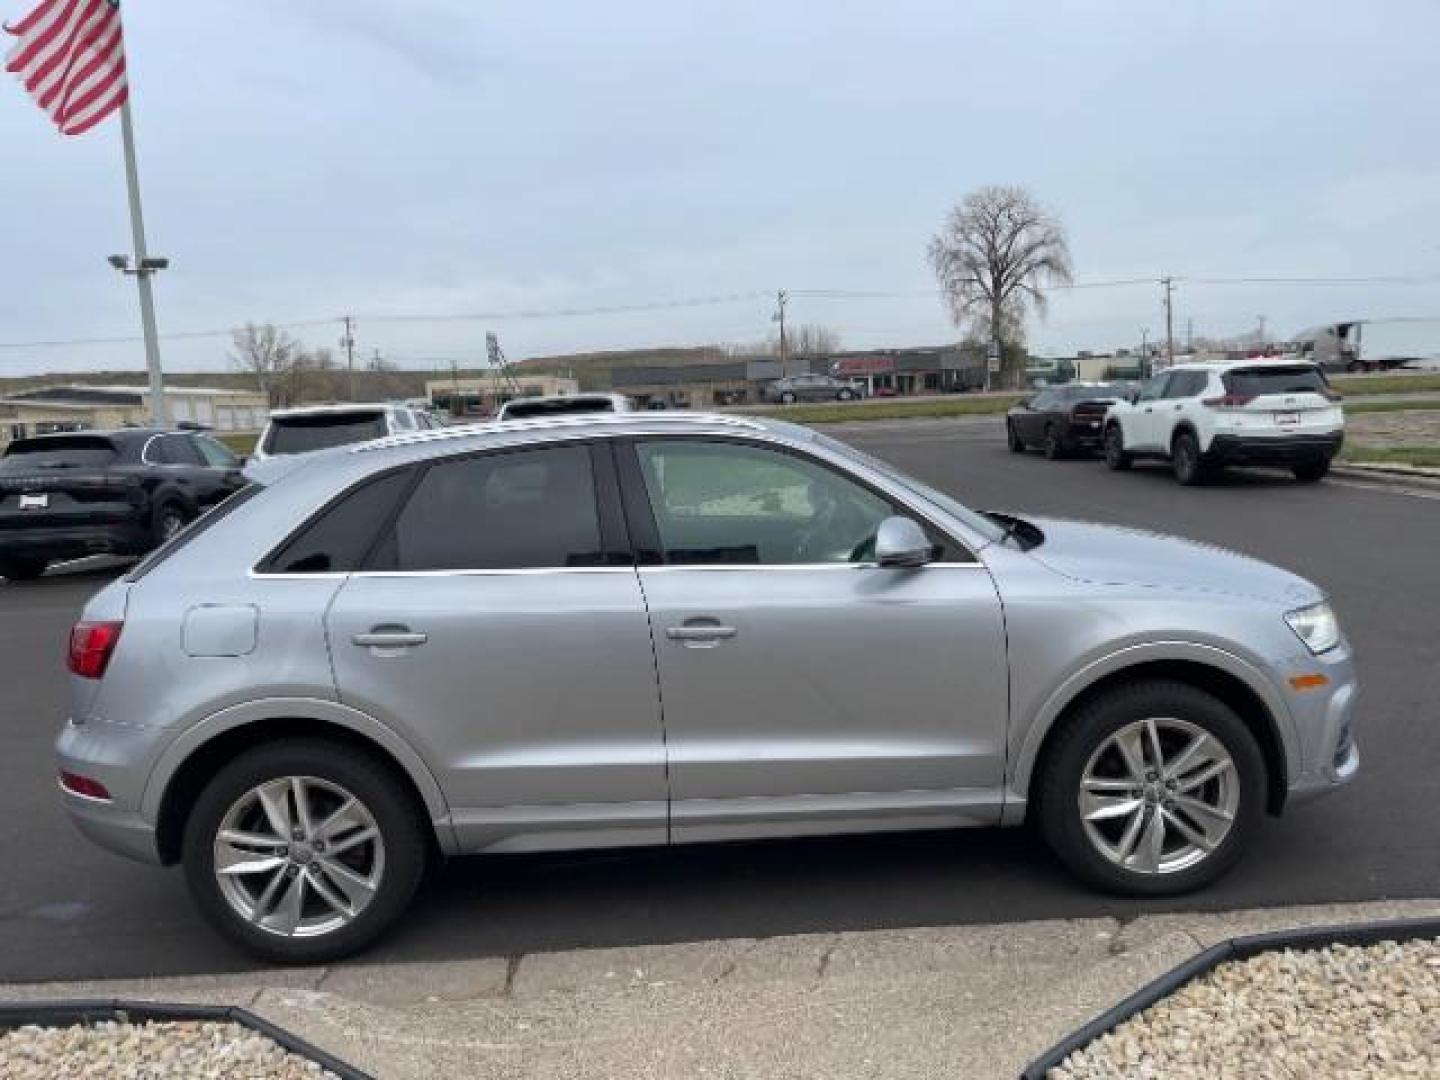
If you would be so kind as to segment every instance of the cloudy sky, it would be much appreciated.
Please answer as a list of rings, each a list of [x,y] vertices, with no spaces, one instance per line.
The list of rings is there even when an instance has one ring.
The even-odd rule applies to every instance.
[[[1177,330],[1226,336],[1252,328],[1261,314],[1275,332],[1345,317],[1440,316],[1440,90],[1434,67],[1440,10],[1433,0],[1015,4],[1011,0],[526,3],[420,0],[128,0],[127,33],[151,249],[174,260],[157,288],[162,332],[216,331],[248,320],[288,323],[311,345],[335,344],[341,314],[356,315],[360,345],[415,367],[483,354],[484,331],[498,330],[511,358],[581,349],[760,340],[769,332],[774,289],[829,289],[902,295],[793,301],[791,318],[832,326],[849,347],[932,343],[956,336],[932,290],[923,249],[951,203],[982,183],[1024,184],[1067,223],[1078,283],[1177,275]],[[43,347],[16,343],[132,336],[139,325],[132,288],[103,262],[128,239],[118,122],[66,141],[9,80],[0,92],[0,373],[144,365],[139,343]],[[1029,325],[1031,347],[1049,353],[1132,344],[1163,329],[1159,287],[1147,284],[1057,294],[1048,321]],[[223,335],[166,341],[167,368],[224,368],[227,341]],[[1440,322],[1376,325],[1369,340],[1392,351],[1440,351]],[[1429,278],[1352,284],[1214,284],[1193,279],[1242,277]],[[525,314],[648,304],[655,310],[521,317]],[[17,20],[31,0],[0,0],[0,16]]]

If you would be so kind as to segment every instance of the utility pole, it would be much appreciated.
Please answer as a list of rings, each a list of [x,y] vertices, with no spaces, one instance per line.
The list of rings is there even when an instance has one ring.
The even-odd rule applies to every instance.
[[[1186,329],[1186,352],[1193,354],[1193,318],[1187,318]]]
[[[1174,364],[1173,313],[1173,280],[1170,276],[1166,276],[1161,279],[1166,324],[1165,333],[1166,338],[1165,351],[1167,368]]]
[[[354,364],[354,321],[352,317],[347,315],[343,319],[344,332],[340,344],[346,350],[347,358],[348,384],[348,396],[353,403],[356,399]]]
[[[1141,333],[1142,337],[1141,348],[1141,360],[1139,370],[1142,379],[1147,379],[1151,376],[1148,348],[1148,327],[1142,327]]]
[[[782,374],[787,374],[786,368],[788,354],[785,321],[786,313],[786,306],[788,302],[788,292],[784,289],[779,289],[777,293],[777,312],[774,318],[779,324],[779,352]]]
[[[1265,315],[1261,314],[1257,316],[1258,322],[1258,328],[1259,344],[1262,349],[1266,346],[1266,319]]]

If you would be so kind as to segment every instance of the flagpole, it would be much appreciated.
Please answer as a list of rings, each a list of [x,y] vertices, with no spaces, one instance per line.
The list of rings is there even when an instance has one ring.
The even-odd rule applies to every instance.
[[[158,427],[168,426],[152,289],[151,277],[158,267],[150,265],[147,251],[129,98],[128,93],[120,108],[125,165],[134,252],[134,273],[138,289],[147,365],[151,422]]]

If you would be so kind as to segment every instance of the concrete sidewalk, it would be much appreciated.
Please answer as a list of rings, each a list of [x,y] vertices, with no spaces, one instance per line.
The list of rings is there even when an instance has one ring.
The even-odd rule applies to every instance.
[[[1440,915],[1438,900],[1276,909],[1209,915],[1098,919],[732,940],[406,965],[347,964],[325,969],[284,969],[245,975],[0,987],[0,1000],[120,997],[243,1005],[378,1077],[414,1080],[448,1077],[645,1078],[1012,1078],[1027,1061],[1095,1014],[1206,946],[1238,934],[1297,926]]]

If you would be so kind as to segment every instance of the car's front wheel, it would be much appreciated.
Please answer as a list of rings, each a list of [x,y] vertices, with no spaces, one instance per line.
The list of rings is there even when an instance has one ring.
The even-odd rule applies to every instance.
[[[1325,477],[1329,473],[1331,462],[1329,458],[1305,462],[1293,466],[1292,471],[1297,481],[1308,483],[1317,482]]]
[[[1053,424],[1047,424],[1044,432],[1043,451],[1046,458],[1050,460],[1058,460],[1064,457],[1066,453],[1066,448],[1063,440]]]
[[[1177,482],[1184,486],[1192,486],[1202,483],[1206,478],[1206,468],[1202,460],[1198,441],[1192,432],[1183,430],[1174,437],[1171,450],[1171,460],[1173,473]]]
[[[403,784],[372,757],[342,744],[297,738],[260,746],[229,761],[202,790],[187,821],[183,839],[183,862],[189,887],[204,916],[221,932],[251,952],[270,960],[288,963],[323,963],[358,951],[389,927],[407,907],[425,871],[429,849],[424,823]]]
[[[1007,420],[1006,427],[1007,443],[1010,450],[1015,453],[1023,453],[1026,449],[1026,443],[1020,436],[1013,422]]]
[[[855,396],[852,390],[847,389],[843,389],[838,392],[837,397],[838,400],[843,402],[852,400]]]
[[[1119,424],[1115,422],[1107,428],[1104,441],[1104,453],[1106,464],[1111,470],[1120,471],[1130,468],[1132,461],[1132,456],[1125,450],[1123,433]]]
[[[1125,685],[1092,700],[1066,721],[1040,767],[1036,789],[1040,828],[1053,852],[1078,876],[1107,891],[1137,895],[1173,895],[1199,888],[1217,879],[1240,859],[1262,812],[1265,794],[1265,762],[1255,738],[1243,721],[1224,703],[1192,685],[1158,680]]]

